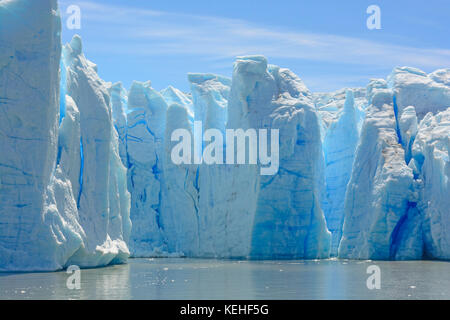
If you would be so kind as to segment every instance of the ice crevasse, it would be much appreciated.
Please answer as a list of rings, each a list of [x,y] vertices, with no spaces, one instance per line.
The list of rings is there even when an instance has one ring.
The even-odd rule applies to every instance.
[[[0,271],[58,270],[73,264],[90,267],[126,262],[127,257],[162,257],[173,256],[258,259],[313,259],[333,256],[352,259],[450,259],[449,162],[450,134],[450,69],[441,69],[429,74],[411,67],[396,68],[386,79],[370,79],[366,88],[347,88],[329,93],[312,93],[298,76],[288,69],[272,65],[262,56],[236,57],[232,78],[213,74],[188,73],[189,94],[170,86],[158,92],[150,82],[134,82],[128,90],[119,83],[107,83],[98,76],[96,65],[84,56],[81,38],[76,36],[65,46],[61,45],[61,24],[56,0],[28,1],[0,1],[0,188]],[[279,134],[278,164],[274,175],[261,175],[262,163],[223,165],[201,163],[175,164],[170,156],[176,142],[172,140],[172,132],[184,128],[192,137],[191,143],[207,148],[208,142],[202,140],[202,133],[212,128],[225,137],[227,129],[277,129]],[[222,142],[225,153],[228,143]],[[201,122],[200,130],[194,125]]]

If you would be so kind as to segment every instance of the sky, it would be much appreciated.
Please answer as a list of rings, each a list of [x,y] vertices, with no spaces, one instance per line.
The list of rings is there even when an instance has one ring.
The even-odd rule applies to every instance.
[[[59,0],[63,29],[62,35],[63,43],[69,42],[73,35],[78,34],[83,38],[83,50],[87,58],[97,64],[99,75],[106,81],[114,82],[121,81],[128,89],[133,80],[144,81],[150,80],[155,89],[160,90],[170,85],[189,92],[187,73],[214,73],[231,77],[235,58],[242,55],[263,54],[269,62],[290,69],[302,79],[311,91],[333,91],[346,87],[366,86],[371,78],[386,78],[395,66],[413,66],[429,72],[442,68],[450,68],[450,0],[340,0],[221,0],[163,0]],[[371,4],[379,6],[381,14],[381,29],[368,30],[366,22],[370,15],[366,11]],[[81,11],[81,28],[74,30],[67,27],[67,20],[71,21],[66,9],[71,5],[78,5]]]

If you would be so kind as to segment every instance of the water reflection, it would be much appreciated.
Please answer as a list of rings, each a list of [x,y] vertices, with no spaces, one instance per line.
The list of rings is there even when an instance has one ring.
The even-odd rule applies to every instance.
[[[137,260],[131,264],[131,278],[132,298],[143,299],[223,299],[227,297],[234,299],[252,298],[253,290],[252,285],[251,272],[245,263],[237,261],[197,260],[179,259],[149,259],[147,260]]]
[[[81,270],[81,283],[80,290],[70,290],[67,286],[67,280],[70,275],[63,271],[59,272],[45,273],[0,273],[0,299],[72,299],[76,300],[81,299],[126,299],[130,298],[129,277],[130,264],[103,268],[89,269],[85,269]]]
[[[329,260],[311,261],[231,261],[180,259],[131,259],[129,264],[104,268],[81,270],[81,290],[69,290],[65,284],[70,275],[65,272],[45,273],[0,273],[0,299],[450,299],[450,263],[433,261],[399,262]],[[368,265],[377,264],[381,270],[381,290],[369,290],[366,285]]]

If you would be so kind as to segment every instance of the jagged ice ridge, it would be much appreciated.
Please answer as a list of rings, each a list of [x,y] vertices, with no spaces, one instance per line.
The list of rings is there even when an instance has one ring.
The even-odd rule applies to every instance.
[[[311,93],[299,77],[289,70],[272,65],[262,56],[237,57],[232,78],[211,74],[189,74],[190,94],[171,87],[158,92],[147,82],[134,82],[128,91],[119,83],[107,83],[97,75],[97,66],[84,57],[81,38],[76,35],[69,44],[61,45],[61,24],[56,0],[28,1],[0,1],[0,206],[0,271],[41,271],[62,269],[72,264],[93,267],[125,262],[128,257],[161,257],[174,256],[258,259],[314,259],[334,256],[352,259],[406,260],[411,259],[450,259],[450,159],[450,69],[441,69],[429,74],[410,67],[395,68],[386,79],[371,79],[366,88],[348,88],[329,93]],[[204,130],[215,129],[224,134],[226,129],[279,129],[279,169],[275,175],[260,176],[260,165],[173,164],[171,133],[177,129],[186,129],[197,142],[202,139],[194,129],[194,121],[201,121]]]

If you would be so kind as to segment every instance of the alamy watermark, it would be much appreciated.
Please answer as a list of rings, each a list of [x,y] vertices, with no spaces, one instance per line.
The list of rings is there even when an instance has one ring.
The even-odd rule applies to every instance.
[[[69,30],[77,30],[81,29],[81,8],[77,5],[71,5],[67,7],[66,13],[69,15],[66,21],[66,25]]]
[[[377,30],[381,29],[381,10],[379,6],[377,5],[371,5],[367,8],[366,13],[371,15],[367,18],[366,24],[368,29],[371,30],[377,29]]]
[[[66,12],[68,16],[66,21],[66,25],[69,30],[77,30],[81,29],[81,10],[80,6],[72,4],[67,7]],[[366,13],[370,15],[366,21],[366,25],[369,30],[377,30],[381,29],[381,8],[377,5],[373,4],[366,8]]]
[[[81,272],[80,267],[75,265],[72,265],[67,268],[66,273],[70,275],[66,281],[66,285],[69,290],[80,290],[81,288]]]
[[[381,270],[379,266],[375,265],[370,265],[367,269],[367,274],[371,275],[367,278],[366,285],[369,290],[372,290],[377,289],[377,290],[381,289]]]
[[[173,163],[177,165],[184,164],[193,164],[221,165],[246,164],[255,165],[260,164],[260,175],[274,175],[278,172],[279,166],[279,129],[248,129],[244,131],[243,129],[225,129],[225,146],[223,134],[219,129],[208,129],[202,134],[202,121],[194,121],[194,139],[188,129],[177,129],[172,132],[171,137],[171,142],[179,142],[172,148],[171,155],[171,159]],[[270,155],[268,149],[268,133],[270,130]],[[224,148],[226,149],[224,160]]]

